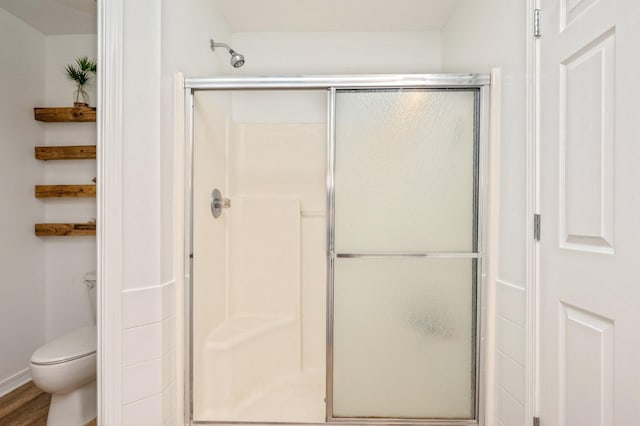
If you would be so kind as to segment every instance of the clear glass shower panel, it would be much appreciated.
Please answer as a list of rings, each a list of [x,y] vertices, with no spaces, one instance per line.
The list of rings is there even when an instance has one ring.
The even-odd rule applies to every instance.
[[[191,397],[194,422],[317,423],[325,420],[326,322],[326,191],[327,91],[216,90],[195,92],[193,100],[193,140],[191,261],[191,367],[189,373],[193,388]]]
[[[379,258],[336,258],[334,273],[333,417],[432,418],[470,419],[474,418],[475,396],[475,259]]]
[[[368,252],[437,251],[443,252],[464,251],[475,251],[477,151],[475,141],[475,121],[476,90],[414,89],[339,91],[336,96],[335,161],[335,252],[340,253]]]

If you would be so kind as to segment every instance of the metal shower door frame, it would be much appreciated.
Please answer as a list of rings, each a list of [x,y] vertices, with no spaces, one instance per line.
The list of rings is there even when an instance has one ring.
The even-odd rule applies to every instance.
[[[301,423],[271,422],[198,421],[193,419],[193,368],[192,355],[193,333],[193,261],[193,222],[192,218],[193,186],[194,119],[194,99],[196,91],[263,90],[326,90],[328,99],[327,118],[327,296],[326,423],[302,423],[306,425],[347,424],[358,425],[480,426],[484,425],[484,393],[480,391],[484,383],[484,369],[481,363],[484,359],[485,348],[481,343],[485,334],[483,314],[485,278],[485,216],[487,188],[487,172],[489,91],[490,77],[486,74],[395,74],[389,75],[280,76],[258,77],[235,77],[185,78],[185,201],[185,251],[184,255],[185,277],[185,333],[184,360],[185,364],[184,391],[185,423],[195,425],[235,425],[239,424],[256,425],[292,425]],[[475,134],[478,148],[477,253],[473,258],[477,259],[476,287],[477,291],[475,349],[476,356],[475,401],[475,418],[470,420],[444,419],[362,418],[336,418],[332,416],[333,330],[333,269],[336,255],[333,250],[334,231],[335,114],[336,91],[350,89],[477,89],[478,93],[475,110],[477,127]]]

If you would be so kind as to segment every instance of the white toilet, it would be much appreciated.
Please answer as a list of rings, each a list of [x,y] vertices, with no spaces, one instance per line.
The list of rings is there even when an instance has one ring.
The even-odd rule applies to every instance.
[[[96,326],[86,326],[72,331],[47,343],[36,350],[31,357],[30,368],[33,382],[39,389],[52,394],[47,421],[47,426],[84,426],[96,417]],[[96,278],[95,273],[87,273],[85,277],[85,283],[89,288],[90,297],[95,315],[95,288]]]

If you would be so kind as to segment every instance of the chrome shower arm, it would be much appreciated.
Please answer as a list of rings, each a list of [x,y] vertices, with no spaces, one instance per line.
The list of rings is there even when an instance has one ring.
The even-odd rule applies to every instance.
[[[225,43],[220,43],[216,42],[215,43],[213,39],[210,39],[210,47],[212,51],[215,51],[215,47],[222,47],[228,50],[230,54],[231,53],[235,53],[235,52],[229,45]]]
[[[225,43],[217,43],[212,39],[210,39],[210,47],[213,52],[216,47],[223,47],[228,51],[231,56],[230,63],[234,68],[238,68],[244,65],[245,61],[245,57],[241,54],[233,50],[230,46]]]

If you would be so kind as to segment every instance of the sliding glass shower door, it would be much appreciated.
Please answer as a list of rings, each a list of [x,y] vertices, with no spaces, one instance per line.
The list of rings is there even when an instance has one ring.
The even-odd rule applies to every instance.
[[[186,78],[185,82],[187,189],[185,218],[186,326],[185,423],[205,425],[244,424],[350,424],[354,426],[393,424],[476,426],[484,424],[480,389],[482,252],[486,107],[489,78],[485,75],[414,75]],[[216,187],[228,202],[217,202]]]
[[[330,315],[328,361],[327,420],[367,418],[412,419],[477,419],[477,320],[480,247],[480,210],[479,89],[460,89],[410,89],[338,90],[333,93],[334,130],[330,146],[329,193],[331,215],[329,221],[329,291]]]

